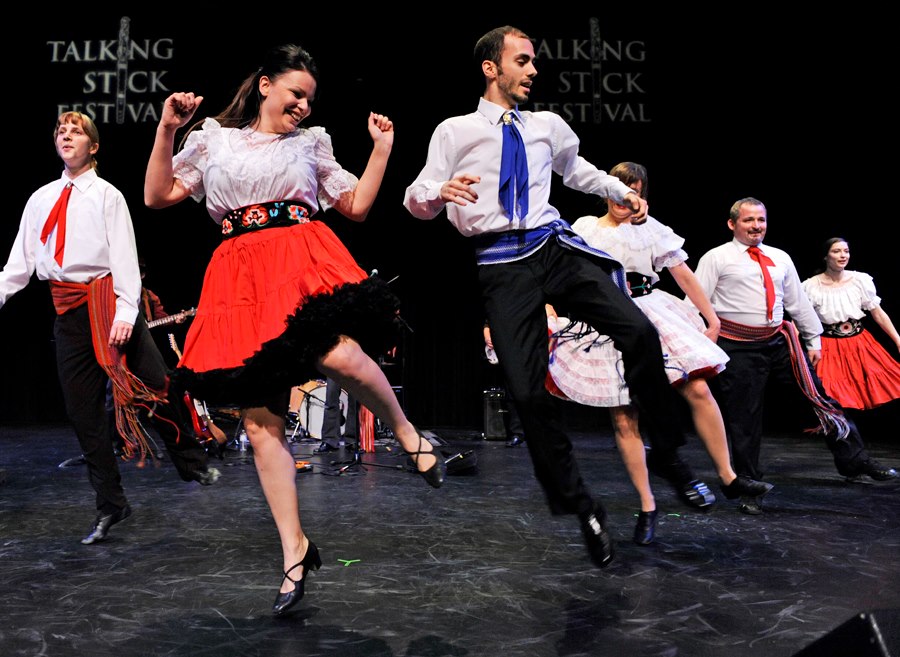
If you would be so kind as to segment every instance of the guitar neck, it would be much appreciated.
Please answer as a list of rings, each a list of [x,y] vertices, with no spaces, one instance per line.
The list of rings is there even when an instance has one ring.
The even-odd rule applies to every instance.
[[[196,314],[196,310],[192,308],[192,309],[183,311],[179,313],[150,321],[147,324],[148,328],[153,328],[166,325],[180,321],[181,321]]]

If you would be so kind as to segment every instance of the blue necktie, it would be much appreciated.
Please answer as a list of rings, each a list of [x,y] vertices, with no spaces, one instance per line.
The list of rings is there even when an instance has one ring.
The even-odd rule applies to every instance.
[[[520,134],[514,123],[514,115],[510,110],[503,114],[503,126],[502,153],[500,173],[499,200],[510,220],[514,219],[514,203],[518,205],[518,216],[522,218],[526,217],[528,212],[528,168],[524,143]]]

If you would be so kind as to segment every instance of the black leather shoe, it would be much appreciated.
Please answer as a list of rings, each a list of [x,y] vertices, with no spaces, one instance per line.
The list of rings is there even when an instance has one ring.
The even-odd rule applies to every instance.
[[[688,505],[704,511],[709,510],[716,501],[716,497],[704,482],[697,480],[693,480],[676,487],[680,498]]]
[[[862,465],[860,473],[868,476],[874,480],[879,481],[886,481],[900,479],[900,473],[895,469],[881,464],[874,459],[870,459]]]
[[[506,443],[506,447],[510,447],[510,448],[519,446],[525,443],[524,437],[520,434],[513,434],[510,439]]]
[[[313,452],[318,454],[331,452],[333,451],[337,451],[338,448],[331,445],[327,442],[323,440],[319,445],[314,448]]]
[[[657,517],[657,509],[649,512],[640,511],[638,515],[638,519],[635,527],[633,539],[636,544],[641,545],[649,545],[654,540]]]
[[[107,536],[109,529],[114,525],[129,517],[132,513],[130,505],[126,505],[112,514],[102,514],[98,515],[93,524],[90,532],[86,537],[81,540],[82,544],[89,545],[104,540]]]
[[[690,468],[675,451],[664,455],[658,453],[658,450],[652,449],[647,451],[647,466],[651,472],[666,479],[674,488],[682,501],[689,506],[702,510],[709,510],[716,501],[716,497],[705,483],[695,478]]]
[[[761,515],[763,512],[760,502],[755,497],[747,496],[741,496],[741,503],[739,507],[739,512],[749,515]]]
[[[423,444],[430,444],[428,440],[417,430],[419,442],[418,450],[414,452],[404,451],[410,458],[416,472],[422,476],[429,485],[435,488],[441,487],[447,474],[447,468],[445,459],[441,452],[432,446],[432,450],[428,451],[420,450]],[[423,471],[418,468],[418,462],[422,455],[428,455],[433,453],[435,457],[435,463],[429,468]]]
[[[591,560],[597,567],[604,568],[611,563],[614,557],[614,551],[612,539],[605,526],[606,516],[601,507],[596,504],[593,510],[580,518],[581,528]]]
[[[296,584],[292,590],[284,593],[278,592],[273,608],[273,615],[281,616],[297,603],[305,594],[305,584],[308,574],[313,570],[318,570],[322,563],[317,547],[313,542],[309,540],[307,551],[302,560],[287,570],[284,574],[284,578]],[[301,579],[296,580],[291,577],[290,573],[301,567],[303,568]]]
[[[720,488],[727,499],[731,500],[736,499],[742,496],[755,497],[761,497],[767,493],[773,488],[772,484],[755,480],[743,475],[739,475],[729,485],[721,484]]]

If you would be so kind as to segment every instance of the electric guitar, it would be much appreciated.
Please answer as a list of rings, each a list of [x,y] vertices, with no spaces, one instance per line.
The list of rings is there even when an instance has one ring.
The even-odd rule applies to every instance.
[[[184,310],[178,313],[157,319],[147,322],[148,328],[152,328],[182,321],[189,317],[193,317],[196,313],[196,308],[192,308],[187,310]]]

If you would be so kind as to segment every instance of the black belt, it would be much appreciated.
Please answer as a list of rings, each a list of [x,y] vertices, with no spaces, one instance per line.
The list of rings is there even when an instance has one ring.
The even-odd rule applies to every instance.
[[[863,326],[861,320],[855,319],[848,319],[843,322],[832,324],[827,324],[823,325],[823,335],[828,337],[839,338],[851,337],[858,334],[863,331]]]
[[[221,227],[223,239],[229,239],[250,232],[273,227],[293,225],[310,222],[310,211],[307,206],[297,201],[288,200],[262,203],[250,205],[230,211],[224,215]]]

